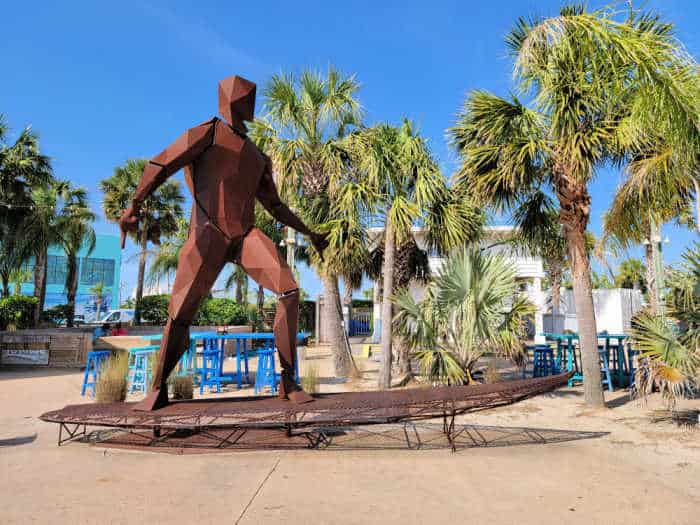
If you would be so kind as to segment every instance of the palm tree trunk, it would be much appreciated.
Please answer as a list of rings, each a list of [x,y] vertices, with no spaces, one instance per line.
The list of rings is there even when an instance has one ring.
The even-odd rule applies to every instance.
[[[596,323],[592,293],[590,261],[586,249],[585,235],[590,213],[590,197],[586,185],[562,173],[557,190],[560,203],[560,219],[564,228],[572,269],[573,289],[576,311],[584,381],[584,400],[587,405],[593,407],[605,407],[601,381],[601,371],[598,353]]]
[[[34,295],[37,299],[37,303],[34,312],[34,327],[39,324],[44,307],[46,290],[47,264],[47,249],[43,247],[38,250],[35,257],[34,278]]]
[[[137,279],[136,296],[136,302],[134,316],[134,325],[141,325],[140,310],[140,303],[143,296],[143,290],[145,271],[147,256],[147,245],[148,241],[146,228],[141,233],[140,246],[141,250],[140,253]]]
[[[383,293],[381,315],[381,359],[378,385],[380,389],[387,389],[391,387],[392,343],[392,335],[393,305],[391,299],[393,293],[395,254],[395,234],[392,222],[387,220],[385,228],[385,247],[383,267]]]
[[[3,274],[1,278],[2,282],[2,297],[5,298],[10,296],[10,289],[9,278]]]
[[[691,177],[695,192],[695,197],[696,219],[696,228],[699,234],[700,232],[700,184],[694,175]]]
[[[257,305],[258,323],[259,327],[263,328],[264,320],[263,318],[264,314],[264,289],[262,285],[258,285],[257,298]]]
[[[338,284],[338,279],[336,275],[330,275],[325,272],[321,272],[322,276],[324,304],[324,316],[328,323],[330,344],[333,357],[334,370],[337,377],[347,377],[351,366],[346,344],[341,311],[339,307],[340,303],[340,294]]]
[[[66,324],[69,327],[74,327],[75,306],[78,284],[78,270],[77,266],[78,264],[77,255],[73,254],[68,255],[66,282],[67,302],[68,308]]]

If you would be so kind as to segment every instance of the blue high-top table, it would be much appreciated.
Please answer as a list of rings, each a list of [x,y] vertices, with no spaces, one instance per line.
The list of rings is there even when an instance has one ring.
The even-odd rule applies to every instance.
[[[196,370],[196,346],[198,341],[214,341],[219,351],[219,370],[218,379],[223,382],[237,382],[237,388],[241,390],[244,376],[246,383],[250,384],[248,360],[248,341],[262,341],[269,342],[269,346],[274,347],[274,334],[270,332],[242,333],[220,333],[211,331],[191,332],[189,349],[183,357],[180,367],[188,372]],[[223,369],[225,354],[225,343],[228,339],[236,342],[236,374],[224,374]],[[162,339],[162,334],[143,335],[142,338],[150,341]],[[300,331],[297,335],[298,342],[306,339],[309,335]],[[298,359],[295,363],[295,374],[298,381]]]
[[[597,334],[598,340],[604,340],[603,348],[609,361],[611,348],[615,350],[612,361],[612,370],[616,383],[621,386],[629,386],[633,380],[635,350],[631,348],[628,335],[602,332]],[[573,370],[574,374],[569,381],[569,386],[572,386],[574,381],[583,381],[583,376],[576,357],[574,341],[580,339],[577,333],[544,333],[545,338],[557,342],[557,363],[561,367],[564,354],[566,355],[566,367],[569,372]]]

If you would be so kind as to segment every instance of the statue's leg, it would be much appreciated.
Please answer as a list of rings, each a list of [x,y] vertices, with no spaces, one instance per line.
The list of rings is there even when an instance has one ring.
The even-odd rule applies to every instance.
[[[259,229],[253,228],[243,240],[237,262],[257,283],[279,295],[273,329],[282,371],[280,379],[279,392],[280,397],[287,398],[296,403],[312,402],[312,397],[305,393],[294,381],[296,354],[296,340],[298,327],[299,293],[298,287],[291,270],[281,256],[274,243]]]
[[[203,299],[209,292],[222,268],[228,259],[228,250],[231,242],[212,226],[206,226],[192,230],[180,253],[177,271],[169,306],[169,318],[164,329],[157,366],[153,380],[152,389],[146,398],[135,407],[136,410],[154,410],[167,404],[167,386],[166,381],[189,345],[189,327]]]

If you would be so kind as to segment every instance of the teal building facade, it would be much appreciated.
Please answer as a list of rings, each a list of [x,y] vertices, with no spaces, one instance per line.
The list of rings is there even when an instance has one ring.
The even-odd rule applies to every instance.
[[[110,235],[97,235],[95,248],[89,255],[84,247],[79,253],[78,286],[76,301],[76,315],[83,315],[86,322],[91,322],[102,317],[111,309],[118,308],[119,304],[119,294],[121,255],[120,240],[118,236]],[[48,252],[47,269],[47,280],[45,310],[67,302],[65,284],[67,269],[67,258],[64,252],[58,247],[51,247]],[[99,282],[103,283],[104,293],[99,315],[96,310],[96,296],[90,291]],[[34,294],[33,280],[22,285],[22,293],[26,295]],[[35,260],[31,259],[24,264],[26,269],[33,273]]]

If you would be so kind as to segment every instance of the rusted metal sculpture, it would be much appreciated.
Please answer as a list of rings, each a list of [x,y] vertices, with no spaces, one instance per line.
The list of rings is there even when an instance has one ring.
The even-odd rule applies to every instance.
[[[169,319],[164,330],[152,392],[134,409],[147,411],[160,408],[167,404],[166,380],[187,347],[190,324],[202,300],[209,292],[224,265],[228,262],[238,263],[257,283],[279,295],[273,329],[282,369],[279,391],[281,397],[300,403],[314,400],[294,382],[299,296],[298,286],[290,269],[280,255],[274,243],[261,231],[254,227],[255,200],[259,200],[276,220],[306,235],[320,255],[327,245],[325,236],[311,231],[280,199],[273,179],[271,162],[247,136],[244,122],[254,120],[256,84],[237,76],[232,76],[218,82],[219,111],[224,120],[216,117],[188,130],[146,165],[130,207],[125,210],[120,220],[123,248],[126,232],[138,230],[140,204],[170,176],[182,168],[193,199],[189,236],[181,251],[169,308]]]
[[[348,392],[316,395],[313,403],[299,405],[287,403],[274,398],[219,398],[211,400],[197,400],[177,401],[156,412],[133,412],[134,403],[91,403],[68,406],[39,416],[44,421],[59,424],[59,443],[85,435],[87,427],[114,428],[137,432],[153,431],[153,443],[158,442],[158,436],[168,437],[186,429],[202,433],[216,440],[216,432],[225,431],[214,446],[223,447],[234,434],[249,429],[275,429],[287,431],[351,425],[372,425],[441,418],[445,435],[454,447],[455,417],[461,414],[507,405],[566,385],[571,374],[565,373],[559,375],[478,385],[432,387],[365,392]],[[63,431],[69,436],[64,440]]]

